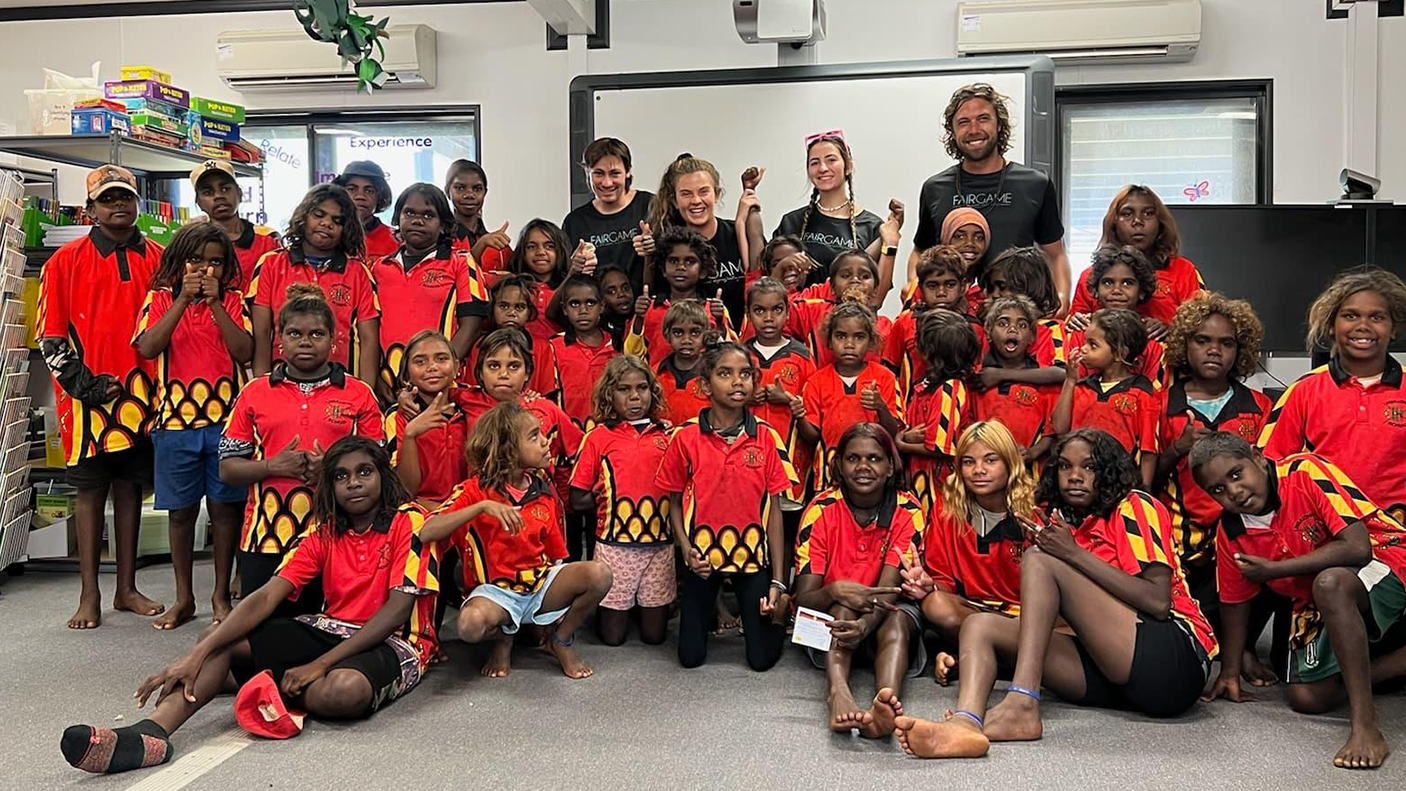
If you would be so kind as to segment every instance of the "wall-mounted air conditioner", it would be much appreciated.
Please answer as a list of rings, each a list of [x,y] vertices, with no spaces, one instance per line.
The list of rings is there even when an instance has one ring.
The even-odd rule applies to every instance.
[[[1060,64],[1092,65],[1137,62],[1183,62],[1191,59],[1199,47],[1201,36],[1201,0],[1022,0],[1018,2],[959,2],[956,21],[958,56],[1025,54],[1045,54]]]
[[[356,89],[357,81],[354,64],[343,66],[335,45],[312,40],[302,30],[247,30],[223,32],[217,39],[216,58],[219,77],[234,91],[252,91],[336,89]],[[381,39],[385,57],[379,61],[388,76],[383,88],[434,88],[437,75],[435,30],[425,25],[392,25],[385,28],[390,37]]]

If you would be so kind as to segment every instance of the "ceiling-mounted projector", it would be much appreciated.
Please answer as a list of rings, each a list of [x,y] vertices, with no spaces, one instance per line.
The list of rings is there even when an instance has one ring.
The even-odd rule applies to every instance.
[[[824,40],[826,35],[826,19],[823,0],[733,0],[734,19],[739,36],[745,43],[763,43],[790,44],[797,46],[812,44]]]

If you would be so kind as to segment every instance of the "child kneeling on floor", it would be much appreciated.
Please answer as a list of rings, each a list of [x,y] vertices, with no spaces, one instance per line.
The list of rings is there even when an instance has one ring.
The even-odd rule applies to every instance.
[[[576,631],[611,589],[613,579],[610,567],[599,561],[562,562],[567,557],[562,506],[545,471],[552,465],[551,444],[536,414],[510,400],[490,409],[476,421],[467,444],[468,465],[477,474],[460,485],[424,525],[425,541],[449,540],[459,552],[464,571],[465,600],[457,620],[458,634],[467,643],[494,641],[492,652],[481,673],[491,678],[508,675],[514,635],[524,623],[546,627],[543,647],[558,661],[567,677],[581,680],[594,671],[572,650]]]
[[[159,691],[152,717],[119,729],[76,724],[65,730],[60,744],[65,757],[73,767],[96,773],[111,773],[163,764],[175,753],[169,737],[220,691],[231,673],[241,684],[268,670],[288,704],[324,720],[365,717],[417,685],[436,646],[433,615],[438,586],[431,546],[418,535],[426,515],[409,498],[390,464],[388,453],[374,440],[352,436],[337,441],[324,456],[313,501],[314,526],[300,539],[273,578],[241,600],[231,613],[179,659],[141,684],[135,694],[140,706]],[[323,614],[271,619],[281,601],[296,598],[319,576],[326,602]]]

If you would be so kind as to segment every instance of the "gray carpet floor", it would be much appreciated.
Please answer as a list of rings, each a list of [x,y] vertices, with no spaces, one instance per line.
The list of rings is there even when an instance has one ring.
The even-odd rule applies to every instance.
[[[575,788],[618,789],[827,789],[893,787],[975,789],[1400,789],[1406,786],[1406,697],[1396,695],[1378,701],[1387,736],[1398,752],[1378,773],[1356,773],[1332,768],[1330,759],[1347,736],[1345,713],[1311,718],[1291,713],[1277,688],[1254,703],[1201,705],[1171,723],[1053,703],[1045,705],[1045,739],[1039,743],[995,746],[986,759],[959,763],[909,760],[894,743],[833,735],[823,727],[823,678],[794,647],[770,673],[746,670],[739,636],[713,640],[708,665],[689,672],[677,667],[674,644],[606,648],[585,637],[579,650],[597,673],[582,682],[566,679],[546,655],[520,649],[508,679],[492,680],[478,676],[480,653],[451,638],[452,664],[433,669],[417,689],[363,723],[310,723],[302,735],[286,742],[254,742],[211,768],[188,767],[190,774],[153,769],[109,777],[90,776],[66,766],[58,749],[59,734],[68,723],[127,724],[140,718],[131,696],[138,683],[186,649],[209,623],[208,603],[201,601],[199,619],[170,634],[153,631],[147,618],[107,610],[100,630],[76,633],[64,627],[76,603],[76,575],[30,573],[0,581],[0,789],[352,789]],[[178,759],[219,741],[235,727],[228,696],[208,706],[174,737]],[[939,716],[956,692],[916,678],[902,696],[908,711],[916,716]],[[156,565],[138,573],[142,591],[169,603],[174,595],[169,566]],[[196,564],[198,600],[208,595],[212,573],[208,562]],[[873,677],[856,671],[855,693],[866,694]],[[110,604],[113,577],[103,575],[104,594]]]

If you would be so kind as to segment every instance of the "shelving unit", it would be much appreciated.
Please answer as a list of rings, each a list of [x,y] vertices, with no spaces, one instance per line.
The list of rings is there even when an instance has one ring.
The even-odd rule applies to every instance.
[[[31,357],[26,341],[25,307],[22,298],[27,260],[20,223],[26,173],[16,169],[0,168],[0,359],[4,366],[0,373],[0,570],[25,557],[30,522],[29,449],[30,399],[28,385]]]
[[[184,178],[194,166],[206,160],[205,156],[135,139],[116,131],[106,135],[49,135],[0,137],[0,150],[22,156],[92,169],[103,164],[116,164],[150,178]],[[261,166],[230,160],[237,176],[259,177],[262,171]]]

